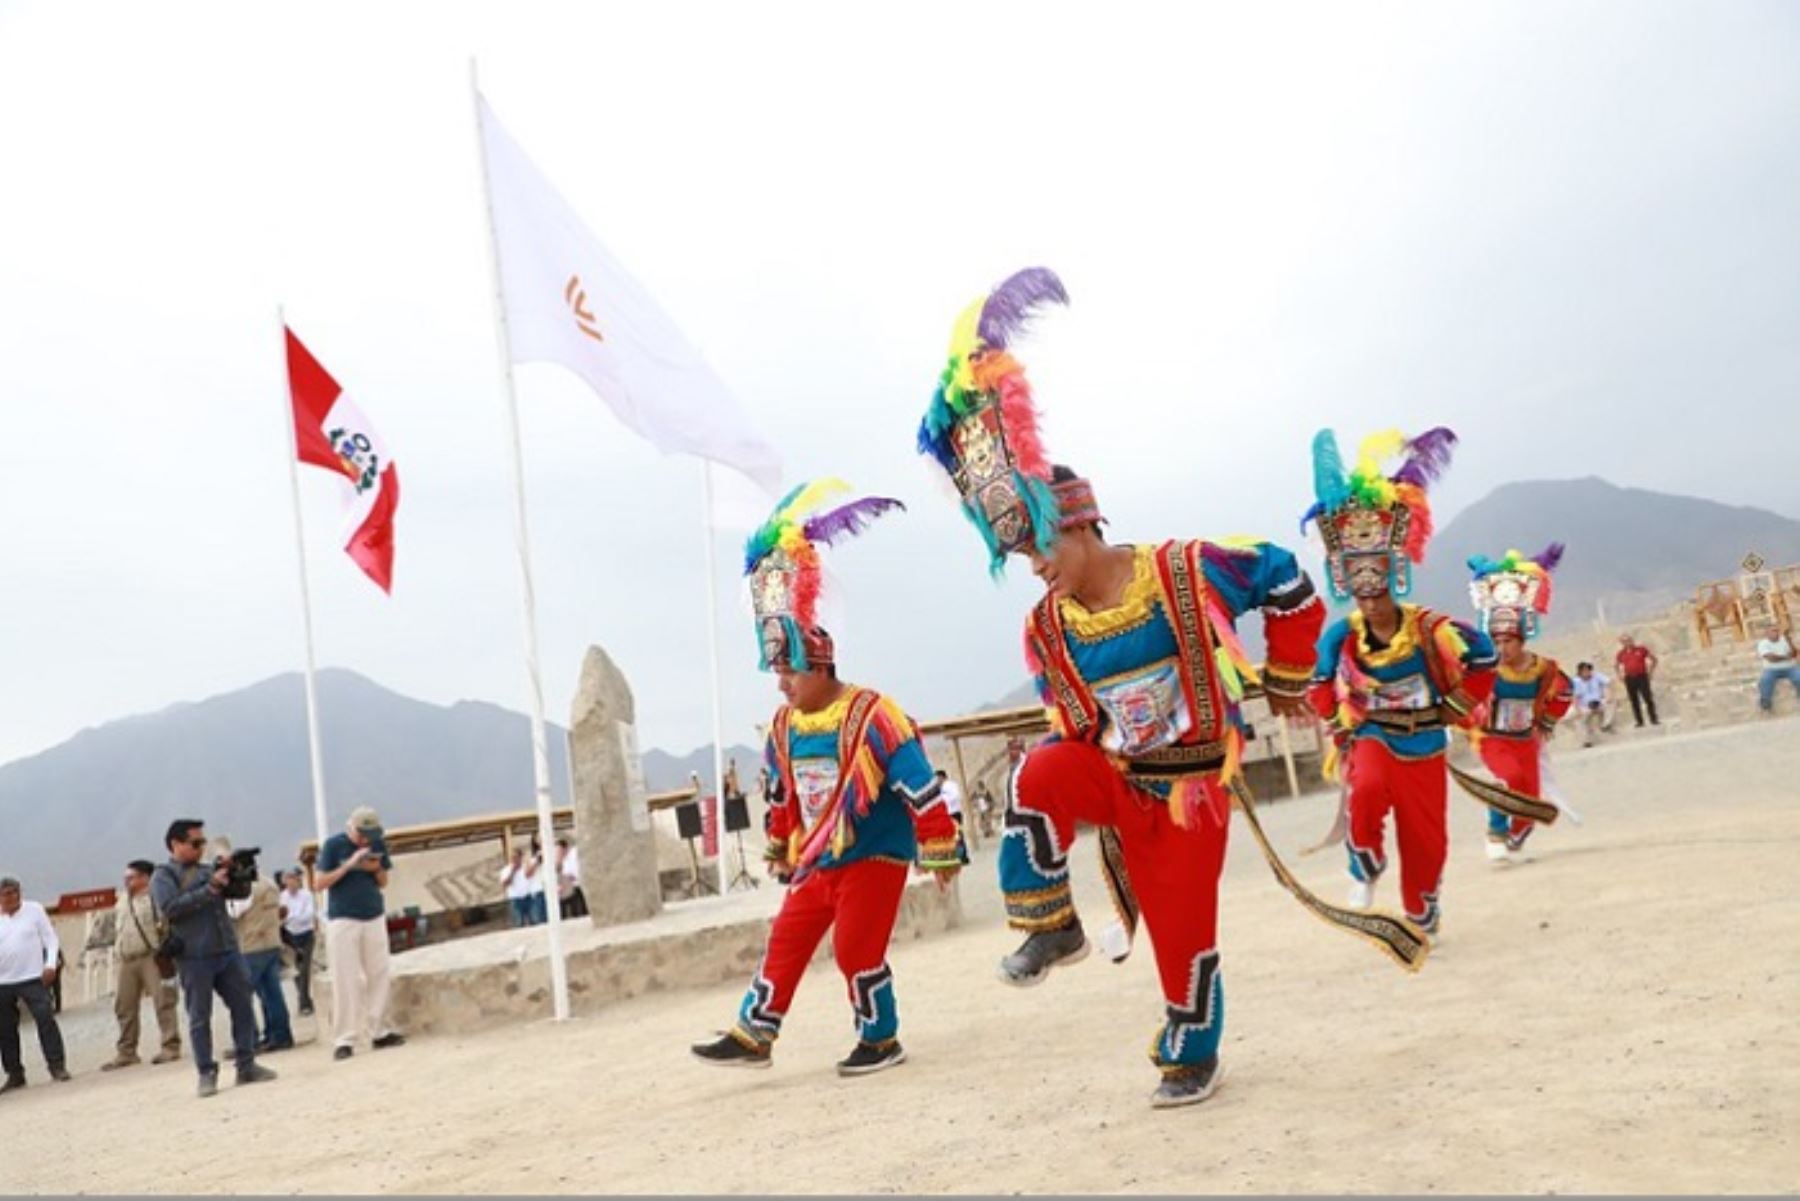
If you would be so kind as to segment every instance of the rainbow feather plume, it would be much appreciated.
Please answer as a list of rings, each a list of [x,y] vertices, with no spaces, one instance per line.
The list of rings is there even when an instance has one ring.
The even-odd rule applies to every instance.
[[[860,534],[871,523],[887,512],[906,509],[898,499],[883,497],[866,497],[810,518],[803,526],[804,537],[811,542],[834,546],[838,540]]]

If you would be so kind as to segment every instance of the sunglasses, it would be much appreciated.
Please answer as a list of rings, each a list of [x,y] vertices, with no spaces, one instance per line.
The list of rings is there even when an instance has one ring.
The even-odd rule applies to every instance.
[[[196,849],[202,849],[206,846],[207,840],[203,837],[188,840],[187,845]]]

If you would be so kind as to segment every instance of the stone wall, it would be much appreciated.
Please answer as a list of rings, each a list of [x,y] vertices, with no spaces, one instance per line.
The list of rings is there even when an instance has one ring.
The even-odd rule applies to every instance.
[[[572,1013],[589,1015],[617,1002],[652,993],[745,984],[759,962],[772,920],[767,915],[724,920],[701,928],[658,934],[655,922],[644,924],[642,937],[594,940],[607,932],[593,930],[568,953],[567,962]],[[436,970],[407,970],[405,955],[396,960],[391,1011],[398,1028],[417,1034],[457,1033],[548,1017],[551,1008],[549,960],[542,952],[505,955],[497,943],[494,962],[472,962]],[[958,891],[941,892],[933,880],[919,879],[908,886],[894,933],[896,944],[929,936],[959,927],[962,914]],[[824,941],[814,962],[830,959],[830,939]],[[473,949],[475,939],[460,945]]]

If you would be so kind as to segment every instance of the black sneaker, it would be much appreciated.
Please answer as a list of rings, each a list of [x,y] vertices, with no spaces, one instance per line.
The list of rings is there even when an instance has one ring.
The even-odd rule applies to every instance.
[[[27,1084],[26,1078],[22,1075],[10,1076],[0,1086],[0,1094],[14,1091],[25,1088]]]
[[[334,1061],[341,1061],[350,1059],[354,1055],[353,1047],[341,1045],[334,1048],[333,1057]]]
[[[766,1044],[754,1049],[729,1032],[713,1042],[693,1045],[689,1048],[693,1055],[704,1062],[718,1066],[735,1067],[766,1068],[772,1066],[772,1048]]]
[[[48,1067],[48,1073],[53,1080],[59,1082],[70,1082],[71,1076],[64,1065],[59,1064]]]
[[[1197,1104],[1206,1100],[1215,1092],[1223,1077],[1217,1056],[1201,1064],[1165,1070],[1162,1082],[1152,1096],[1151,1103],[1154,1108],[1173,1108]]]
[[[214,1071],[200,1074],[198,1078],[197,1094],[201,1099],[213,1096],[218,1092],[218,1073],[216,1069]]]
[[[1033,932],[1017,950],[1000,961],[999,974],[1003,982],[1020,987],[1034,986],[1045,979],[1051,968],[1070,965],[1085,959],[1090,949],[1080,924],[1077,920],[1057,930]]]
[[[889,1040],[881,1044],[871,1044],[859,1040],[850,1055],[836,1065],[838,1074],[846,1077],[872,1074],[901,1064],[906,1061],[905,1051],[897,1040]]]
[[[372,1048],[377,1049],[387,1049],[405,1045],[406,1039],[403,1034],[396,1032],[390,1032],[372,1040]]]
[[[267,1082],[271,1082],[277,1079],[277,1073],[270,1069],[253,1062],[237,1069],[236,1076],[236,1084],[240,1086]]]

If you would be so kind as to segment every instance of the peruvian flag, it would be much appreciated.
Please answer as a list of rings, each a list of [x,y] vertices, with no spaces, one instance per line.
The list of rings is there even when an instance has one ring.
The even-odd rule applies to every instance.
[[[394,550],[394,517],[400,496],[396,469],[373,427],[337,383],[289,329],[285,333],[298,460],[342,475],[350,489],[351,531],[344,549],[357,564],[383,591],[391,591]]]

